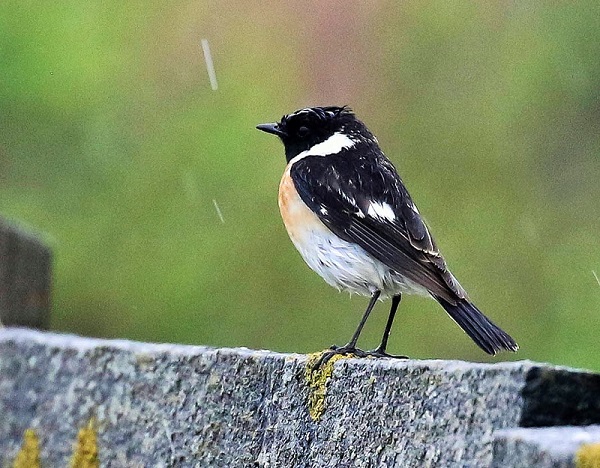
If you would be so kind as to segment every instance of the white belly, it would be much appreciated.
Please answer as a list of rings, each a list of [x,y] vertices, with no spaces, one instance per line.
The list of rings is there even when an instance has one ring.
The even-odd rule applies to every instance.
[[[300,239],[293,237],[292,241],[309,267],[316,272],[329,284],[339,289],[363,295],[370,295],[378,289],[386,295],[392,295],[397,292],[389,269],[382,263],[374,259],[357,245],[346,242],[340,239],[332,233],[316,230],[312,230]]]
[[[345,241],[334,235],[302,201],[294,187],[287,169],[280,183],[279,198],[279,205],[282,217],[290,238],[306,263],[330,285],[339,289],[368,296],[377,290],[382,292],[382,299],[403,292],[429,295],[425,289],[403,278],[384,264],[370,255],[360,246]]]

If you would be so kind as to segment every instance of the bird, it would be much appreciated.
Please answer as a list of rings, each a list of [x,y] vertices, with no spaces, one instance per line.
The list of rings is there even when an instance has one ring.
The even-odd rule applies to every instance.
[[[371,298],[356,330],[345,346],[331,346],[318,362],[322,364],[338,354],[360,357],[407,357],[387,353],[387,347],[391,328],[403,294],[417,294],[435,299],[464,332],[486,353],[494,355],[501,351],[518,351],[518,345],[512,337],[496,325],[475,306],[460,283],[450,271],[427,226],[392,162],[385,156],[376,138],[348,106],[305,107],[283,117],[277,122],[257,125],[256,129],[278,136],[284,147],[287,164],[279,185],[278,203],[283,222],[291,240],[308,266],[318,274],[330,285],[341,290]],[[377,301],[391,298],[391,307],[379,347],[368,352],[356,347],[362,330]]]

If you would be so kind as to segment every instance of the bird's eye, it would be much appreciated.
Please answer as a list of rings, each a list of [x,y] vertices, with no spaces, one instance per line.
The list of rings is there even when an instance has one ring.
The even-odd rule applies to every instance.
[[[306,126],[302,126],[298,129],[297,133],[298,137],[302,138],[306,137],[309,133],[309,129]]]

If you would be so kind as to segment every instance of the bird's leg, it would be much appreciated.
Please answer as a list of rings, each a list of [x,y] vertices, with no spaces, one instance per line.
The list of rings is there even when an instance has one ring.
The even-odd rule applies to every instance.
[[[388,318],[385,329],[383,334],[381,343],[376,349],[366,352],[366,356],[381,357],[389,357],[394,358],[407,359],[407,356],[395,355],[391,355],[386,352],[389,336],[394,319],[396,313],[401,300],[401,294],[393,296],[392,301],[390,312]]]
[[[342,348],[352,349],[356,349],[356,344],[364,326],[380,295],[382,291],[376,290],[372,295],[369,303],[357,328],[350,341],[343,347],[337,349],[344,349]]]
[[[331,346],[330,350],[325,352],[317,362],[314,367],[317,368],[324,364],[334,356],[340,354],[353,354],[359,357],[364,357],[368,354],[356,347],[356,344],[363,328],[382,291],[376,290],[372,295],[368,305],[359,324],[350,341],[346,345],[339,347],[335,345]]]

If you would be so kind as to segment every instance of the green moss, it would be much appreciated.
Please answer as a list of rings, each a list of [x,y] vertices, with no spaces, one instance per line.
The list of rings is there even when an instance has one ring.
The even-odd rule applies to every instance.
[[[325,402],[328,384],[333,372],[335,362],[344,359],[354,357],[352,354],[346,355],[335,355],[323,365],[315,368],[316,364],[323,354],[330,350],[325,350],[321,352],[309,354],[305,370],[305,377],[310,389],[308,404],[310,417],[315,421],[319,421],[326,408]]]
[[[40,458],[40,453],[39,440],[34,430],[32,429],[27,429],[24,433],[22,446],[15,459],[13,464],[13,468],[37,468],[41,467]]]
[[[77,440],[75,444],[73,453],[70,464],[71,468],[97,468],[100,466],[99,462],[96,430],[94,427],[94,421],[92,418],[86,427],[79,430]]]
[[[575,463],[576,468],[600,468],[600,443],[593,444],[582,444],[578,450],[576,454]]]

